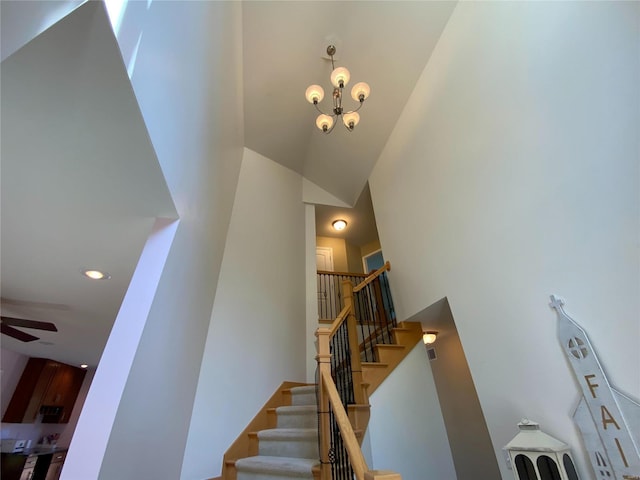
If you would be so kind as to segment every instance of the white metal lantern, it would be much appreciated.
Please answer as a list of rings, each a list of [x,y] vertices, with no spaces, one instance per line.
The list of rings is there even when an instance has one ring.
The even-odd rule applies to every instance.
[[[504,448],[508,451],[510,460],[516,480],[579,480],[572,456],[568,445],[542,432],[538,423],[524,419],[518,424],[519,432]]]

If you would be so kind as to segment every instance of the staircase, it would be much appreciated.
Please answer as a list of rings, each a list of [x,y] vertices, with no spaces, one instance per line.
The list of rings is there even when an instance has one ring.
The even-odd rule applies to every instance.
[[[293,479],[328,480],[337,474],[342,478],[354,477],[360,480],[398,480],[401,476],[393,472],[369,470],[360,447],[370,416],[369,397],[423,337],[421,323],[401,322],[397,326],[385,272],[391,268],[388,261],[384,266],[367,277],[355,288],[349,279],[342,282],[342,296],[343,308],[330,326],[320,328],[316,331],[318,350],[318,386],[283,383],[225,454],[222,475],[215,480],[289,480]],[[322,442],[319,446],[319,429]]]
[[[315,385],[281,388],[280,406],[265,408],[268,428],[246,433],[249,440],[247,452],[249,456],[237,459],[225,459],[222,478],[226,480],[234,480],[319,479],[319,463],[316,398]]]
[[[285,480],[300,479],[319,480],[320,476],[317,429],[318,419],[317,414],[315,385],[288,387],[286,383],[272,398],[277,397],[276,406],[267,406],[264,410],[266,416],[263,423],[266,428],[243,432],[248,441],[248,446],[244,448],[244,452],[226,453],[221,480]],[[363,362],[362,367],[364,386],[369,394],[373,393],[384,380],[422,338],[422,329],[420,323],[410,322],[401,322],[392,331],[392,338],[397,343],[390,345],[379,344],[375,346],[377,362]],[[370,405],[348,405],[347,409],[349,418],[360,443],[368,424],[370,413]]]
[[[416,322],[400,322],[397,327],[391,329],[393,344],[384,344],[380,343],[374,346],[374,349],[377,361],[373,362],[361,362],[362,369],[363,380],[367,387],[368,395],[371,395],[380,385],[384,380],[408,354],[422,338],[422,327],[420,323]]]

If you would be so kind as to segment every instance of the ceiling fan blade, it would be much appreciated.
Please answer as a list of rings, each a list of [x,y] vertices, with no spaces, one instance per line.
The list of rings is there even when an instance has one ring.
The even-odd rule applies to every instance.
[[[23,342],[29,342],[40,339],[39,338],[29,334],[16,329],[3,323],[0,326],[0,332]]]
[[[71,310],[71,307],[69,305],[53,303],[28,301],[26,300],[13,299],[2,297],[0,300],[0,304],[11,306],[25,307],[67,311]]]
[[[2,316],[1,319],[3,325],[28,328],[57,332],[58,331],[56,327],[53,323],[23,319],[19,319],[15,318]]]

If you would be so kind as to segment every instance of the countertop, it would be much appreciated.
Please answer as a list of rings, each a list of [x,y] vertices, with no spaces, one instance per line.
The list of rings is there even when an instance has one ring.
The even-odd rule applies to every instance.
[[[36,447],[25,449],[21,452],[17,452],[7,453],[7,455],[11,455],[32,456],[30,455],[38,456],[43,455],[54,454],[68,451],[68,447],[53,447],[55,448],[45,446],[45,447],[40,446],[36,446]]]

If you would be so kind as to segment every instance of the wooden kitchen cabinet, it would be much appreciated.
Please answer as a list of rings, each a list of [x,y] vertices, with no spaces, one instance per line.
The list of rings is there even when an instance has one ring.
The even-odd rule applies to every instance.
[[[2,422],[11,423],[34,423],[39,413],[43,414],[42,423],[67,423],[86,373],[85,370],[52,360],[40,358],[30,358],[5,413]]]

